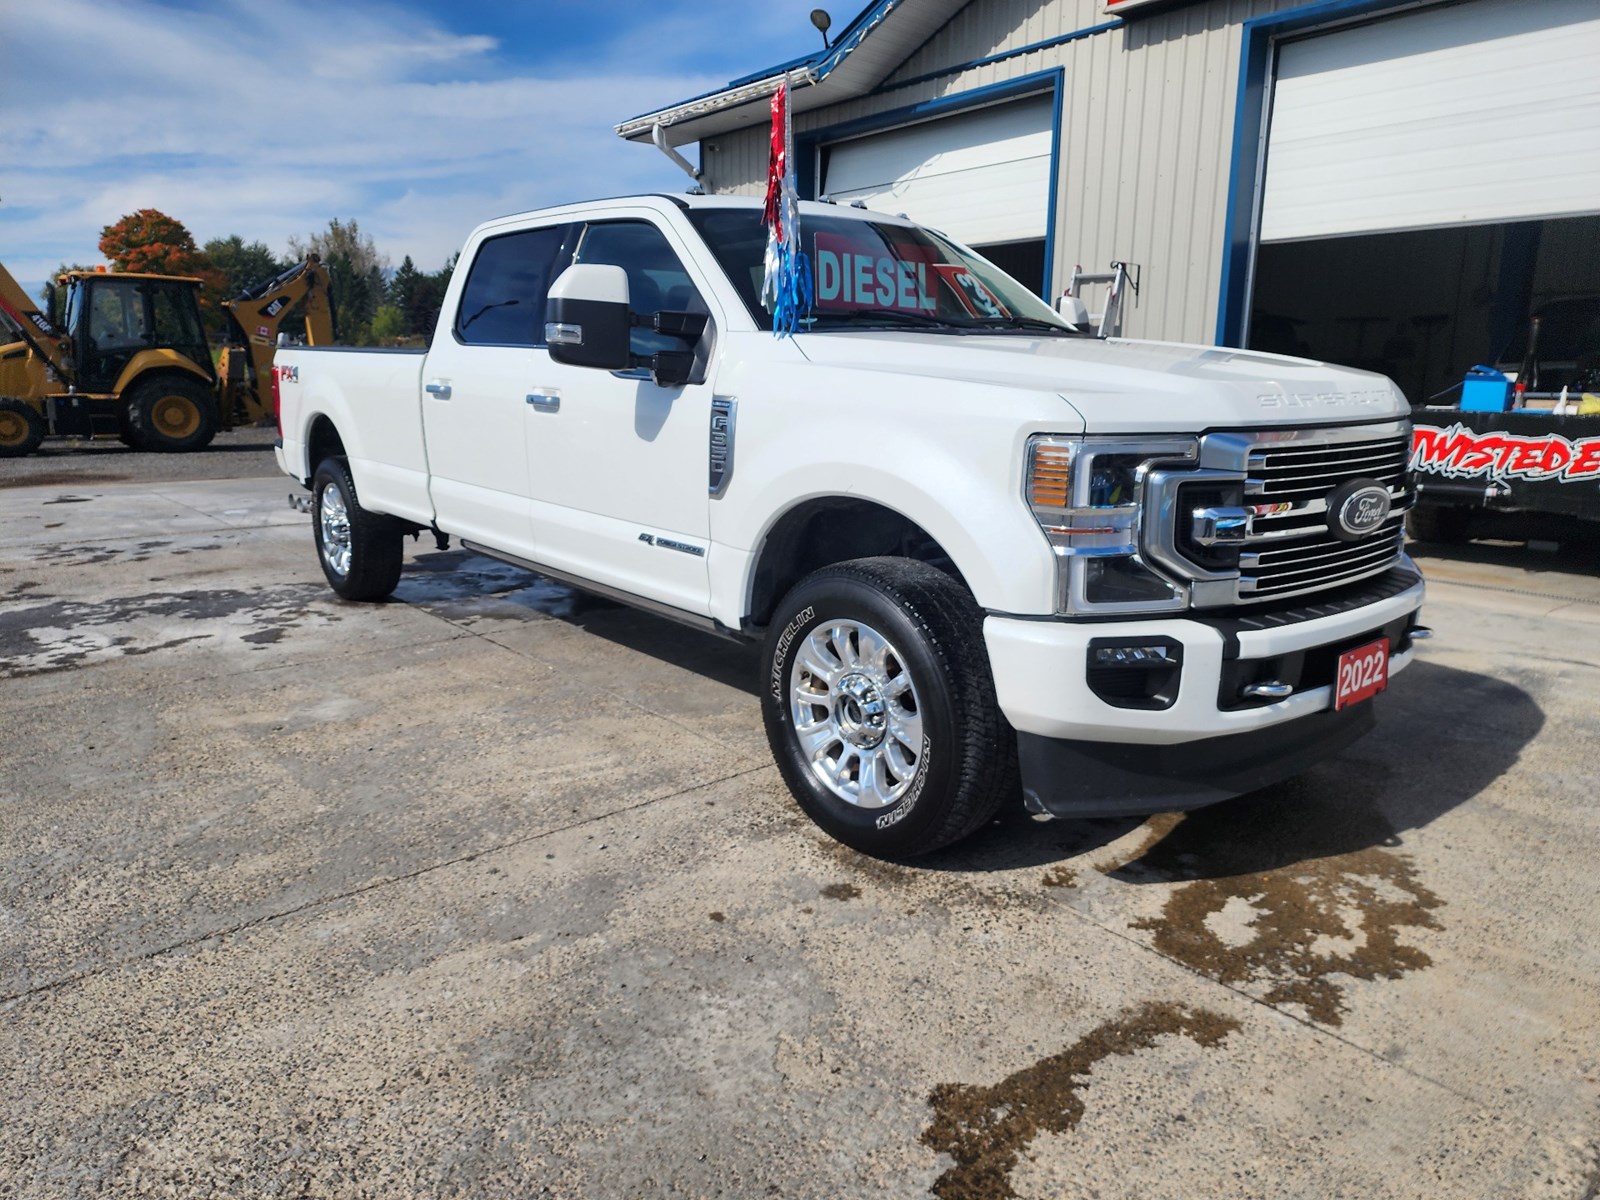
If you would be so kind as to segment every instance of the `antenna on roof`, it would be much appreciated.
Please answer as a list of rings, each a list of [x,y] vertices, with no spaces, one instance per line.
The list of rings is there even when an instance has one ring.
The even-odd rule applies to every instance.
[[[810,20],[813,25],[822,34],[825,49],[831,49],[828,37],[828,32],[831,27],[831,17],[826,10],[819,8],[811,10]]]

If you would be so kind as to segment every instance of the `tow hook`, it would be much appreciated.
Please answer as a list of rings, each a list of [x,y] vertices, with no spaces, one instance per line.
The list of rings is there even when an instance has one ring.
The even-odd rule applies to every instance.
[[[309,495],[290,493],[288,497],[289,506],[299,512],[309,514],[312,508],[312,500]]]

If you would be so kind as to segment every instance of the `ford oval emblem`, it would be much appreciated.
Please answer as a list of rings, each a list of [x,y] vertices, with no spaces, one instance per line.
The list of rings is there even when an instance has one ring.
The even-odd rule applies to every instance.
[[[1390,515],[1392,503],[1389,490],[1382,484],[1370,479],[1356,479],[1348,482],[1334,491],[1328,498],[1328,524],[1335,537],[1345,541],[1357,541],[1376,533],[1384,524]]]

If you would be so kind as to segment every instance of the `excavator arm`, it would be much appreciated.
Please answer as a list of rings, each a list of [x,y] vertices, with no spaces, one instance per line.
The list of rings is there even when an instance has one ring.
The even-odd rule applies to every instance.
[[[59,376],[65,377],[66,371],[63,363],[60,342],[62,335],[44,313],[4,266],[0,263],[0,310],[19,331],[21,340],[46,364]],[[0,339],[10,341],[9,336]]]
[[[271,388],[271,370],[280,326],[295,310],[303,313],[308,345],[331,345],[336,338],[329,273],[318,256],[313,254],[300,264],[220,305],[228,317],[231,336],[220,361],[225,413],[241,410],[246,420],[255,421],[267,415]]]

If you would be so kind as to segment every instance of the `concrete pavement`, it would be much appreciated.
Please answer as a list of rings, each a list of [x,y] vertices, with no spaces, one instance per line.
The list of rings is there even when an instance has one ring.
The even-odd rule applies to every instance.
[[[886,866],[835,846],[806,821],[781,787],[761,733],[752,653],[463,553],[415,546],[395,602],[365,607],[336,601],[317,571],[307,519],[284,505],[287,480],[34,485],[0,496],[0,978],[0,1196],[344,1196],[1549,1197],[1592,1200],[1600,1174],[1600,909],[1595,899],[1599,586],[1587,575],[1529,581],[1525,568],[1441,565],[1426,616],[1439,635],[1383,698],[1378,732],[1299,781],[1180,819],[1039,824],[1017,809],[967,844],[916,868]]]

